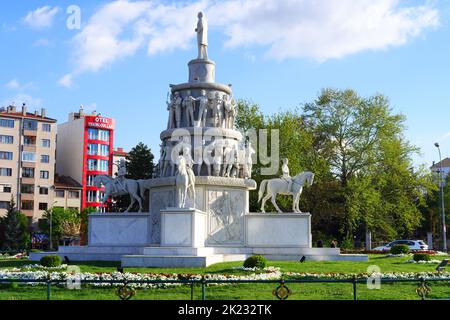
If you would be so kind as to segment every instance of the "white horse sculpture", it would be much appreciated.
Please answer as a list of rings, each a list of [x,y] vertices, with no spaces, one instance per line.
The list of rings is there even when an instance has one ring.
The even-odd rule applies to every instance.
[[[107,175],[97,175],[94,179],[94,185],[99,188],[100,188],[102,184],[105,188],[105,193],[104,197],[103,202],[104,203],[111,197],[123,195],[130,195],[131,204],[124,212],[128,212],[137,201],[139,205],[139,211],[137,212],[142,212],[142,206],[141,189],[139,181],[135,180],[128,179],[124,179],[123,184],[125,189],[117,188],[113,178]]]
[[[193,200],[195,206],[195,177],[191,168],[187,167],[186,160],[183,156],[178,156],[178,169],[176,177],[177,200],[179,208],[186,208],[186,202],[188,190],[190,191],[190,194]]]
[[[314,173],[307,171],[292,177],[292,182],[291,191],[287,190],[288,186],[288,182],[284,179],[278,178],[267,180],[263,180],[260,185],[258,203],[262,200],[261,207],[261,211],[265,213],[265,209],[264,209],[266,201],[270,198],[272,203],[278,212],[283,213],[276,203],[276,194],[293,195],[293,212],[297,213],[301,213],[299,208],[299,204],[300,196],[305,185],[310,186],[313,184],[314,177]],[[266,194],[263,198],[264,193],[266,189],[267,184],[267,189]]]

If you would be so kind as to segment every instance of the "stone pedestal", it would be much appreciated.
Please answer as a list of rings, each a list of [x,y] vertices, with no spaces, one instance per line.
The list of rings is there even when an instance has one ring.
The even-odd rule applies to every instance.
[[[148,213],[96,213],[89,215],[89,221],[88,226],[89,230],[88,243],[89,246],[145,246],[151,244],[151,234],[152,216]]]
[[[246,215],[246,244],[248,247],[283,248],[293,247],[304,248],[312,248],[311,225],[311,215],[308,213],[250,213]]]
[[[189,83],[215,83],[215,64],[212,60],[199,59],[195,59],[190,61],[188,65],[189,67]]]
[[[183,247],[193,247],[195,248],[204,247],[206,236],[206,224],[207,218],[206,213],[199,210],[193,209],[169,208],[161,211],[161,246],[164,247],[178,246]]]

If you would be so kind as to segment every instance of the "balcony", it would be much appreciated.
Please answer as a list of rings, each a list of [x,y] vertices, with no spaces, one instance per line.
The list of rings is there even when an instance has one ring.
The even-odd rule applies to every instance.
[[[22,181],[21,179],[22,184],[34,184],[35,182],[35,178],[23,177],[22,176]]]
[[[22,150],[25,152],[36,152],[36,144],[24,144]]]
[[[22,134],[25,136],[31,136],[36,137],[37,135],[37,130],[32,130],[24,128]]]
[[[34,199],[35,194],[34,196],[34,194],[26,193],[21,193],[21,200],[24,201],[22,200],[29,201],[33,201]]]

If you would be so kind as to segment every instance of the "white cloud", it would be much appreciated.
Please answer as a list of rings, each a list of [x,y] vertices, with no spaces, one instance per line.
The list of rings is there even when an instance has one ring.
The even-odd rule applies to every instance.
[[[60,10],[58,7],[44,6],[29,12],[23,20],[26,24],[33,28],[38,29],[42,29],[47,28],[52,26],[54,18]]]
[[[5,107],[13,104],[17,106],[21,106],[24,102],[30,108],[39,108],[43,106],[43,104],[42,99],[34,97],[28,94],[19,94],[11,98],[7,99],[6,99],[1,102],[1,106],[5,106]]]
[[[62,86],[66,87],[67,88],[71,88],[73,84],[73,76],[70,72],[59,79],[58,83]]]
[[[11,80],[6,84],[5,85],[6,88],[11,89],[19,89],[20,87],[20,85],[17,79],[13,79]]]
[[[21,84],[17,79],[12,79],[7,83],[5,84],[5,88],[12,90],[24,90],[34,88],[34,84],[31,82],[25,84]]]
[[[145,47],[150,55],[181,49],[193,48],[195,44],[196,13],[201,10],[205,11],[210,29],[223,32],[227,38],[225,46],[231,49],[254,46],[261,47],[267,57],[282,60],[288,58],[308,58],[321,61],[345,56],[368,50],[380,50],[402,45],[419,36],[425,31],[439,26],[439,11],[427,3],[406,7],[401,5],[399,0],[327,0],[317,1],[295,0],[233,0],[217,1],[199,0],[194,2],[177,4],[163,4],[154,0],[144,1],[116,0],[101,7],[88,21],[84,28],[73,39],[74,53],[72,58],[75,66],[72,72],[73,76],[86,71],[97,71],[120,59],[133,55],[140,49]]]

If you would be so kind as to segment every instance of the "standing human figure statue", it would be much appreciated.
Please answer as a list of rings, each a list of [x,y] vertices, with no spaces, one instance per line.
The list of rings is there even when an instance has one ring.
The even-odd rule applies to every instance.
[[[219,92],[216,92],[213,99],[211,99],[212,103],[213,103],[212,108],[213,112],[214,124],[217,127],[223,127],[224,104],[223,98],[222,100],[220,96]]]
[[[236,113],[236,108],[234,99],[230,96],[229,96],[225,94],[223,96],[224,109],[225,117],[225,128],[233,129],[234,128],[234,124]]]
[[[128,190],[126,190],[124,182],[125,182],[126,168],[126,164],[124,159],[120,159],[116,164],[118,168],[117,176],[114,180],[114,184],[116,188],[117,192],[118,192],[121,190],[126,192]]]
[[[171,93],[170,97],[171,98],[166,101],[167,107],[167,109],[169,113],[167,128],[168,129],[174,128],[175,122],[175,112],[174,99],[174,95],[172,94]],[[167,97],[169,98],[169,96]]]
[[[206,92],[205,90],[201,90],[200,93],[200,98],[199,96],[196,100],[200,101],[199,102],[198,125],[198,127],[205,127],[208,108],[208,97],[206,96]]]
[[[185,111],[187,121],[187,125],[192,127],[195,125],[194,112],[196,99],[195,98],[191,96],[191,92],[190,90],[186,91],[187,95],[183,100],[183,108]]]
[[[231,141],[227,141],[227,142],[224,149],[224,165],[225,163],[224,172],[224,176],[227,177],[231,177],[232,175],[232,170],[235,166],[237,157],[236,146],[235,142],[232,139]]]
[[[197,170],[197,175],[200,176],[201,174],[201,170],[203,162],[204,162],[203,157],[204,148],[205,144],[205,140],[203,138],[202,141],[202,145],[200,146],[195,147],[193,152],[194,156],[194,159],[197,165],[196,164]]]
[[[250,141],[247,141],[245,149],[245,157],[244,174],[244,178],[246,178],[250,179],[251,177],[253,164],[253,160],[252,158],[253,156],[256,152],[253,148]]]
[[[207,38],[208,28],[206,18],[204,17],[202,12],[198,12],[198,20],[197,27],[195,30],[197,33],[198,55],[198,59],[208,59],[207,50],[208,42]]]
[[[178,92],[175,92],[174,95],[174,99],[173,106],[175,114],[175,128],[180,128],[181,126],[181,117],[182,103],[182,99]]]
[[[166,144],[162,143],[160,145],[160,157],[158,165],[159,167],[159,177],[163,177],[164,172],[165,158],[165,154],[166,148],[165,150],[165,145]]]
[[[282,165],[281,169],[282,171],[282,175],[280,178],[288,182],[287,192],[291,192],[292,180],[289,169],[288,164],[288,160],[287,158],[283,158],[282,161]]]
[[[163,175],[164,177],[167,176],[169,169],[170,171],[170,176],[173,176],[174,174],[174,162],[173,162],[171,157],[172,153],[172,150],[173,146],[171,141],[167,141],[164,148],[164,166]]]

